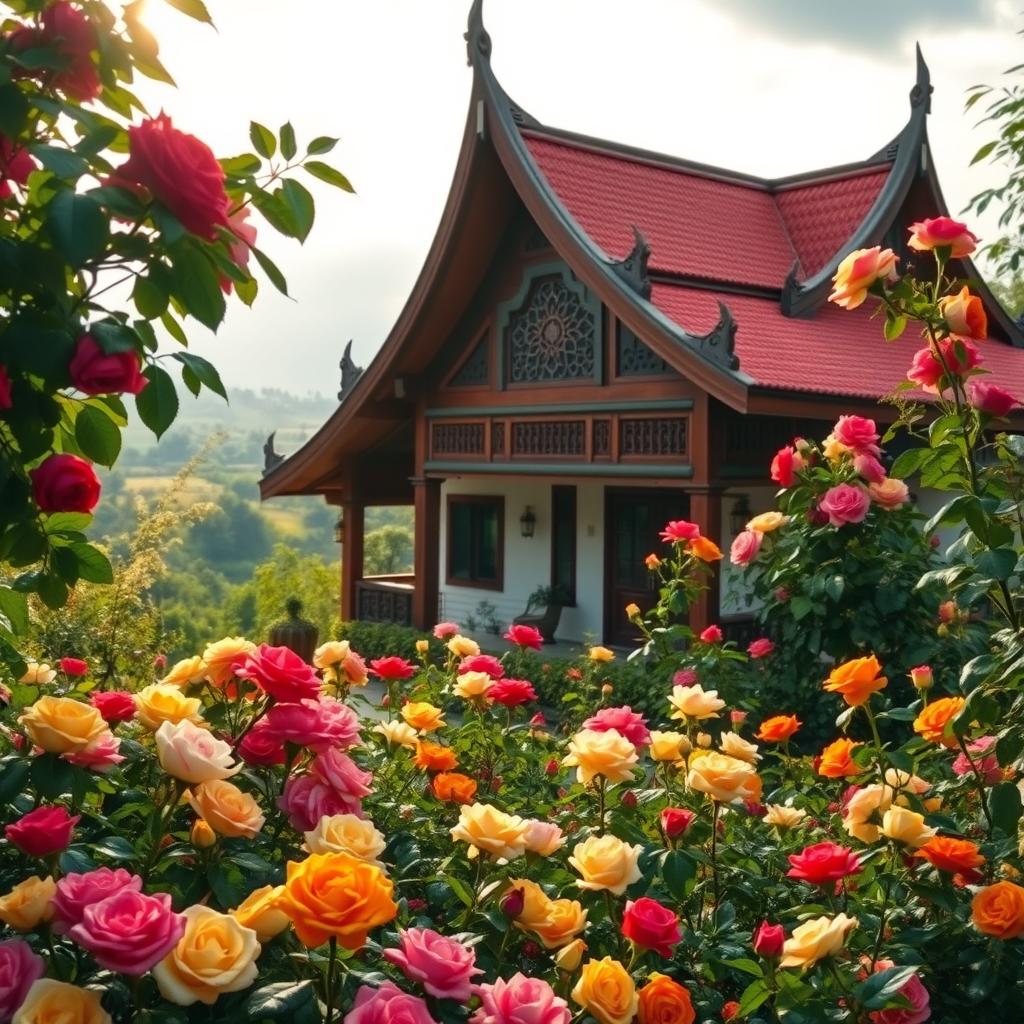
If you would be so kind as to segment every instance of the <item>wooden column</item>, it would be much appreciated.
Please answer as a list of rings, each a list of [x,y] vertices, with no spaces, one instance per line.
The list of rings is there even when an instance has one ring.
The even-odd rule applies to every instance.
[[[415,587],[413,597],[413,625],[420,629],[429,629],[436,623],[438,614],[439,582],[439,545],[441,530],[440,498],[441,492],[441,480],[419,477],[412,480],[414,492],[414,561]]]
[[[341,546],[342,572],[341,595],[341,621],[350,621],[357,616],[356,583],[363,578],[364,507],[362,504],[348,502],[341,505],[344,528],[344,534]]]
[[[721,547],[727,543],[723,535],[721,510],[723,489],[719,487],[708,487],[690,491],[690,519],[699,525],[702,533]],[[699,632],[710,624],[718,622],[719,615],[721,563],[712,564],[713,574],[708,581],[708,589],[702,592],[692,606],[690,612],[690,627]]]

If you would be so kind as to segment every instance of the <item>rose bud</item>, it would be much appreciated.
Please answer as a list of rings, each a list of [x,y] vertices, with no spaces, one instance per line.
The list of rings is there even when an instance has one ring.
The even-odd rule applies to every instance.
[[[637,806],[638,799],[634,790],[627,790],[623,795],[621,799],[621,804],[628,808],[633,808]]]
[[[4,832],[9,842],[28,855],[41,858],[62,851],[69,845],[75,824],[80,820],[80,815],[70,816],[63,806],[50,806],[38,808],[26,814],[17,821],[5,827]]]
[[[560,763],[557,759],[553,758],[547,762],[545,769],[546,775],[553,776],[557,775],[560,769]]]
[[[736,1018],[741,1008],[740,1003],[733,1000],[727,1002],[722,1006],[721,1015],[723,1021],[727,1022]]]
[[[673,839],[683,836],[696,817],[695,813],[687,809],[671,807],[666,807],[660,813],[660,824],[663,831],[668,838]]]
[[[766,919],[758,927],[753,936],[753,949],[756,954],[767,959],[774,959],[781,956],[785,939],[785,932],[783,926],[778,924],[770,924]]]
[[[155,672],[160,673],[164,672],[166,670],[168,661],[166,654],[157,654],[153,660],[153,668]]]
[[[206,849],[213,846],[217,840],[216,834],[207,822],[202,818],[198,818],[193,825],[190,832],[190,841],[192,845],[198,849]]]
[[[559,969],[568,973],[572,973],[579,967],[584,953],[588,947],[582,939],[578,938],[559,950],[554,959]]]
[[[540,712],[536,712],[531,718],[528,725],[532,728],[543,728],[546,724],[546,717]]]
[[[525,896],[523,888],[512,888],[502,897],[499,904],[501,912],[507,919],[512,920],[518,918],[523,911],[525,904]]]
[[[934,682],[932,670],[929,665],[922,665],[911,669],[909,674],[913,687],[920,691],[928,690],[932,687]]]
[[[733,726],[739,726],[743,724],[748,716],[748,712],[737,710],[732,710],[730,713],[730,720]]]
[[[601,690],[602,696],[608,696],[612,694],[614,688],[611,684],[606,682],[602,685]]]

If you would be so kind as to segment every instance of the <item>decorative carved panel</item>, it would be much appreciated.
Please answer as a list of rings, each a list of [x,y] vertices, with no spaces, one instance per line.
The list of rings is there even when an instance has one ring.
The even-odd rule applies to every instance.
[[[491,437],[492,457],[504,457],[505,451],[505,426],[504,422],[492,422],[491,433]]]
[[[356,616],[357,620],[367,622],[396,623],[402,625],[412,625],[412,590],[404,591],[387,588],[377,588],[373,584],[360,581],[356,584],[357,594],[357,605]]]
[[[531,383],[551,381],[594,379],[596,372],[595,349],[599,325],[599,307],[586,301],[583,286],[568,282],[561,272],[540,276],[533,280],[522,303],[508,317],[506,332],[509,383]]]
[[[675,375],[675,372],[671,366],[658,356],[631,331],[620,325],[618,331],[617,362],[617,376]]]
[[[478,342],[469,356],[449,382],[451,387],[475,387],[486,386],[490,380],[490,366],[488,338],[486,333]]]
[[[611,454],[611,424],[610,420],[604,419],[595,419],[593,423],[593,437],[592,444],[594,457],[609,457]]]
[[[485,455],[485,425],[481,422],[470,422],[468,423],[433,423],[431,427],[431,448],[434,455]]]
[[[683,417],[668,417],[664,418],[622,418],[619,422],[619,452],[621,457],[660,457],[683,456],[687,450],[687,419]]]
[[[514,423],[512,427],[512,455],[517,456],[562,457],[577,458],[583,457],[585,453],[585,420],[568,420],[566,421],[531,421]]]

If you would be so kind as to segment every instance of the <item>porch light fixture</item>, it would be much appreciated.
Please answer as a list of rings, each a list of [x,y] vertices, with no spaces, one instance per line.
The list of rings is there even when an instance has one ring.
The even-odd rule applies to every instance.
[[[530,538],[534,536],[536,522],[536,518],[530,506],[526,506],[524,511],[520,517],[521,536],[525,538]]]
[[[741,494],[737,496],[730,513],[730,524],[732,536],[736,536],[744,530],[747,521],[751,518],[752,512],[747,494]]]
[[[336,543],[341,544],[344,542],[345,529],[344,516],[343,511],[339,511],[338,517],[334,526],[334,539]]]

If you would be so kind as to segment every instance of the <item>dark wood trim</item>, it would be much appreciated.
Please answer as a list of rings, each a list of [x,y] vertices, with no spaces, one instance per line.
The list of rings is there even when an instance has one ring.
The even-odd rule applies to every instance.
[[[667,462],[663,464],[637,463],[631,462],[621,463],[573,461],[550,462],[535,462],[520,460],[509,462],[468,462],[428,460],[423,467],[428,474],[455,475],[491,475],[587,477],[672,479],[676,481],[692,477],[693,469],[690,465]]]
[[[414,498],[414,587],[412,607],[413,625],[420,629],[430,629],[437,622],[439,597],[439,566],[440,508],[441,480],[419,477],[413,480]]]
[[[551,585],[556,586],[556,569],[557,563],[556,552],[556,518],[555,514],[556,496],[562,494],[571,498],[571,519],[572,525],[570,559],[571,565],[571,583],[568,589],[568,599],[565,607],[577,607],[577,581],[578,567],[577,558],[578,536],[578,497],[576,485],[556,484],[551,487],[551,510],[550,514],[551,530],[550,560],[551,570]]]
[[[490,590],[500,592],[504,590],[505,518],[505,497],[501,495],[472,495],[455,493],[447,495],[445,528],[446,534],[445,583],[450,586]],[[464,505],[477,504],[497,505],[498,510],[498,529],[496,559],[497,581],[473,580],[465,580],[452,577],[451,572],[452,540],[452,505]]]
[[[548,419],[554,414],[608,413],[618,411],[637,412],[688,411],[694,409],[693,399],[638,399],[617,401],[544,404],[540,407],[528,404],[516,405],[504,405],[464,406],[448,408],[435,407],[426,409],[425,415],[428,419],[473,417],[482,415],[501,416],[536,416]]]

